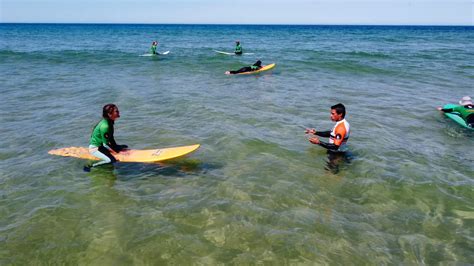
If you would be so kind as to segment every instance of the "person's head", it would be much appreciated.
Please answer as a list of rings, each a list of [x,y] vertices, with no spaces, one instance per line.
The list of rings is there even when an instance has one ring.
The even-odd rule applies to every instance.
[[[239,42],[241,41],[237,40],[235,41],[237,45],[241,43]]]
[[[462,98],[459,103],[461,103],[459,104],[465,106],[468,105],[473,105],[473,103],[471,97],[467,96],[466,96],[462,97]]]
[[[262,63],[261,60],[257,60],[255,64],[253,65],[257,66],[261,66]]]
[[[153,41],[152,45],[157,45],[159,43],[157,41]]]
[[[106,104],[103,108],[103,112],[102,117],[109,120],[114,121],[118,118],[120,117],[119,111],[117,106],[114,104]]]
[[[331,106],[331,115],[330,117],[332,121],[337,122],[343,120],[346,112],[345,107],[342,103],[338,103],[338,104]]]

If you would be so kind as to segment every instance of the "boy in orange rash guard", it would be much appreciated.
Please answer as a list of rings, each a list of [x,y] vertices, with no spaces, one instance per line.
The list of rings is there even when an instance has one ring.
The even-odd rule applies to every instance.
[[[308,140],[312,143],[319,145],[331,151],[345,151],[347,142],[350,134],[350,125],[345,119],[345,106],[339,102],[338,104],[331,106],[331,115],[330,117],[332,121],[336,122],[336,124],[331,131],[316,131],[314,128],[310,129],[306,129],[305,134],[315,135]],[[327,143],[323,142],[316,136],[325,137],[329,137],[329,142]]]

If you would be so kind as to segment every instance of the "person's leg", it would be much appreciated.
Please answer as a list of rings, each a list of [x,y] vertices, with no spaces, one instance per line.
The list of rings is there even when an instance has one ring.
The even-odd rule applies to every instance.
[[[231,74],[235,74],[244,72],[248,72],[251,71],[251,67],[246,66],[248,67],[243,67],[236,71],[230,71]]]
[[[109,150],[102,146],[98,147],[90,146],[89,148],[89,152],[94,156],[100,159],[100,161],[91,165],[88,165],[84,166],[84,171],[90,171],[90,168],[102,165],[116,162],[116,161],[115,157],[111,154]]]
[[[100,146],[96,152],[93,155],[103,160],[98,162],[92,165],[93,167],[109,163],[115,163],[116,161],[115,157],[112,155],[108,149],[102,146]]]
[[[345,152],[335,152],[327,150],[328,159],[326,169],[334,174],[336,174],[339,172],[339,168],[342,163],[344,163],[344,161],[346,154]]]

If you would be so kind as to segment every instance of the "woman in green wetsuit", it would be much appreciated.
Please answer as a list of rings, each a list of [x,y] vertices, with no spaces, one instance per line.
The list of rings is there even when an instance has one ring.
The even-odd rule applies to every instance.
[[[454,112],[459,114],[463,119],[466,123],[468,127],[474,128],[474,106],[471,97],[467,96],[464,96],[459,103],[461,105],[452,108],[448,108],[446,109],[439,107],[437,109],[443,112],[448,113],[452,113]]]
[[[157,54],[157,50],[156,52],[158,43],[157,41],[153,41],[152,44],[152,46],[150,48],[150,53],[153,54]]]
[[[114,104],[108,104],[103,107],[103,111],[102,115],[103,119],[94,127],[90,140],[89,146],[89,150],[90,154],[100,159],[100,161],[91,165],[84,166],[84,171],[89,172],[91,168],[97,166],[110,163],[113,163],[117,161],[115,157],[111,153],[117,153],[129,147],[126,145],[118,145],[114,138],[114,123],[120,116],[118,107]]]
[[[236,43],[236,45],[234,53],[237,55],[242,55],[243,52],[242,47],[240,43],[241,42],[237,40]]]

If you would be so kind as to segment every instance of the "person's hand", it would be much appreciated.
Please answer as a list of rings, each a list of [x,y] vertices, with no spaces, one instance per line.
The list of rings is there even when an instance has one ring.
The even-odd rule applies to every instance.
[[[128,145],[117,145],[118,151],[119,152],[120,152],[128,150]]]
[[[442,108],[440,107],[435,108],[439,111],[442,111]]]
[[[305,130],[305,134],[312,134],[312,135],[316,134],[316,131],[313,127],[312,129],[308,128]]]
[[[309,139],[310,142],[314,144],[319,144],[320,142],[319,138],[317,137],[313,137]]]
[[[128,149],[128,145],[118,145],[122,148],[120,149]]]
[[[119,152],[121,155],[129,155],[130,154],[130,150],[128,149],[124,149]]]

